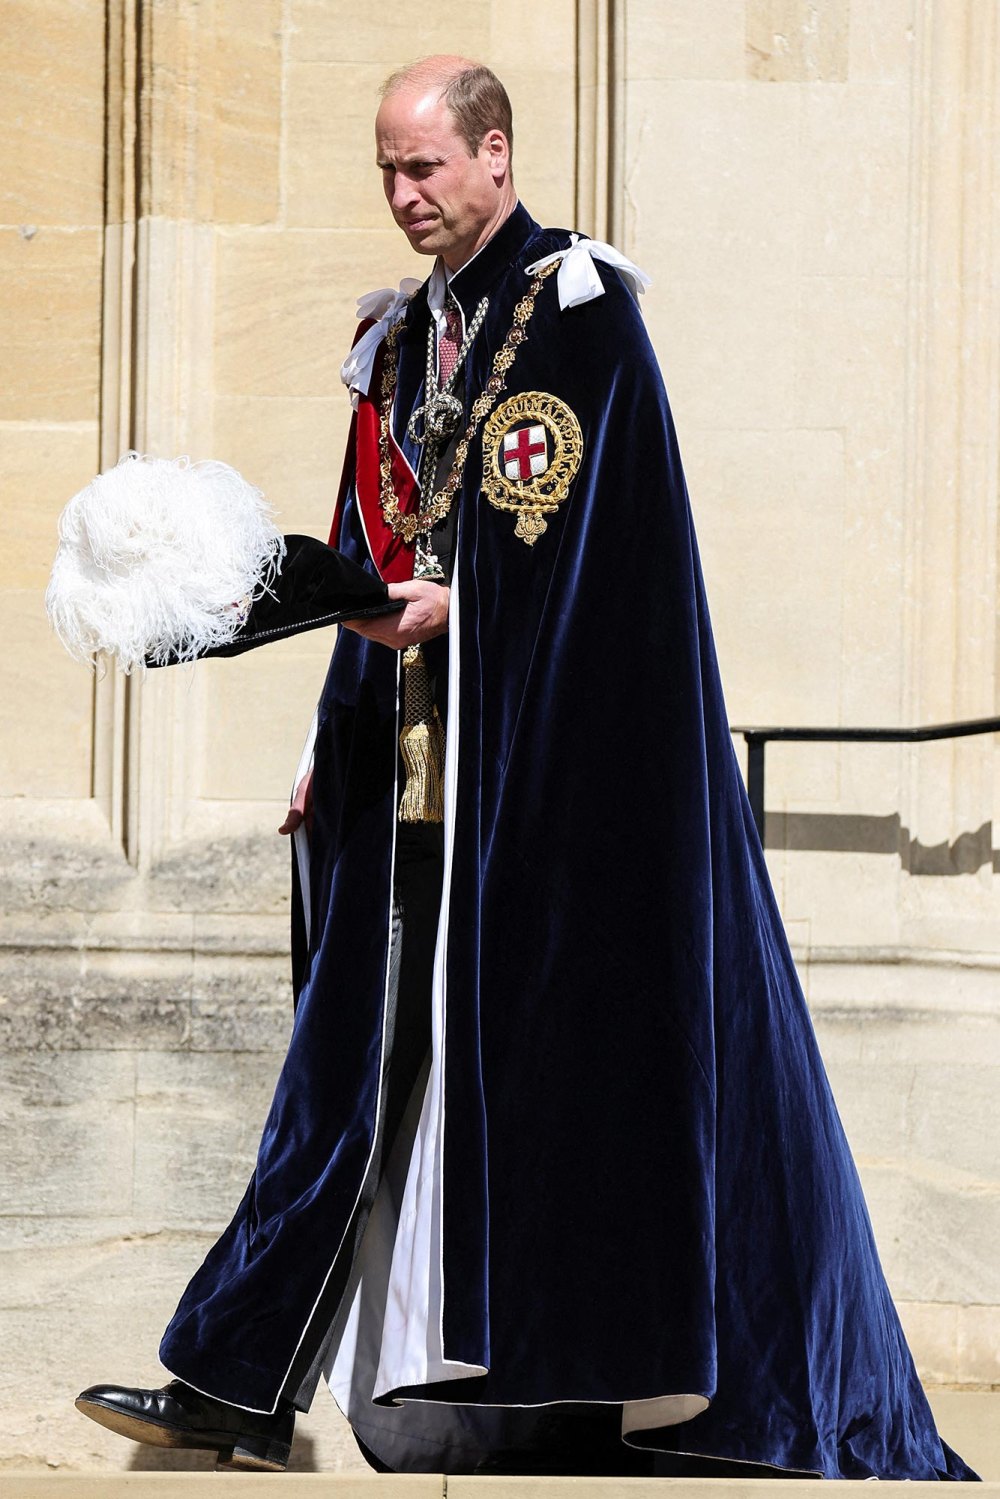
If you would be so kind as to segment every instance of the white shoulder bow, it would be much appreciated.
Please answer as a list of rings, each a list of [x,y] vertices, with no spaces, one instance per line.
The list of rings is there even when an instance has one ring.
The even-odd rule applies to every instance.
[[[357,315],[359,320],[374,318],[375,322],[356,343],[341,367],[341,379],[350,391],[352,404],[357,408],[359,394],[368,395],[375,354],[390,328],[404,316],[408,303],[422,283],[415,278],[403,278],[397,291],[387,288],[376,290],[357,299]]]
[[[557,278],[557,287],[561,310],[580,305],[604,294],[604,287],[594,263],[597,259],[613,267],[620,273],[636,299],[651,283],[651,278],[612,246],[605,242],[584,238],[574,232],[570,237],[570,246],[538,260],[526,268],[527,275],[534,275],[542,268],[561,260]]]

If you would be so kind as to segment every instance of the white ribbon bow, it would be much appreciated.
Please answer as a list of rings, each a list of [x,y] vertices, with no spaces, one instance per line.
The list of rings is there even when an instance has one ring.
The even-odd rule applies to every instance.
[[[397,291],[387,288],[376,290],[357,299],[357,315],[359,320],[375,318],[373,326],[365,332],[355,345],[341,367],[341,379],[350,391],[352,404],[357,409],[359,394],[368,394],[376,351],[390,329],[405,313],[409,301],[422,283],[415,278],[403,278]]]
[[[584,238],[573,232],[570,237],[570,246],[540,259],[526,268],[527,275],[534,275],[547,266],[561,260],[557,278],[557,286],[561,310],[580,305],[603,295],[605,289],[593,261],[600,260],[616,269],[622,276],[636,300],[651,283],[651,278],[608,243]]]

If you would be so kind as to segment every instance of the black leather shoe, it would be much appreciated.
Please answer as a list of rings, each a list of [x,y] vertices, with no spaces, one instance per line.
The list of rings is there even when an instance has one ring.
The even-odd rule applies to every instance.
[[[287,1466],[294,1427],[294,1409],[284,1406],[274,1415],[256,1413],[206,1397],[177,1379],[160,1389],[148,1390],[98,1384],[83,1391],[76,1400],[76,1408],[102,1426],[138,1442],[156,1446],[217,1451],[222,1466],[280,1472]]]

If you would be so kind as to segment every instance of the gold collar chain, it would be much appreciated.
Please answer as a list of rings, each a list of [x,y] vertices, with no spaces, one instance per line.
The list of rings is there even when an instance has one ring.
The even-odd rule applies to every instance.
[[[533,278],[527,292],[516,305],[510,330],[494,358],[491,374],[483,391],[472,405],[469,424],[457,445],[453,464],[444,486],[413,514],[402,514],[392,483],[390,441],[391,413],[396,390],[398,355],[397,351],[398,323],[387,331],[382,375],[379,443],[380,469],[380,504],[385,523],[407,543],[413,543],[418,536],[427,534],[448,515],[461,482],[470,445],[478,428],[505,388],[507,376],[515,361],[517,350],[527,337],[527,325],[532,315],[536,298],[546,278],[559,267],[557,262],[541,268]]]

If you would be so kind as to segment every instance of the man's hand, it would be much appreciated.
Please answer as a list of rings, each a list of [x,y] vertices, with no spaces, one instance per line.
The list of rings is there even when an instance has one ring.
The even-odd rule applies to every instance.
[[[401,650],[411,645],[422,643],[446,632],[448,625],[449,590],[446,586],[425,580],[413,580],[408,582],[388,584],[389,599],[405,599],[405,607],[401,612],[367,620],[344,621],[344,626],[369,639],[396,650]]]
[[[287,835],[293,833],[305,822],[308,834],[312,820],[312,787],[313,771],[311,767],[296,788],[295,792],[284,821],[278,829],[279,833]]]

